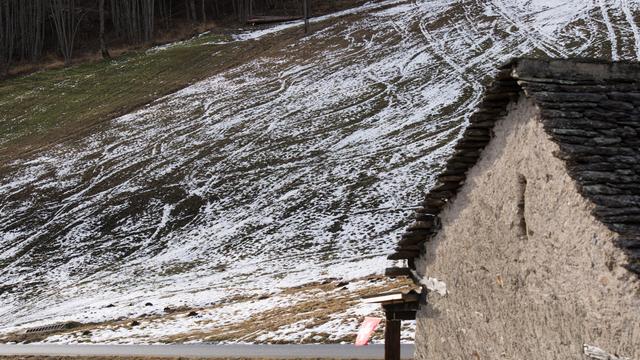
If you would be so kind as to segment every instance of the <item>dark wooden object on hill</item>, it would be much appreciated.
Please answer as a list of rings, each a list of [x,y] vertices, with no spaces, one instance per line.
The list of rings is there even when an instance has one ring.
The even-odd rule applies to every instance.
[[[77,327],[82,324],[75,322],[69,322],[63,323],[41,326],[27,329],[24,334],[31,334],[48,333],[72,329]]]
[[[255,16],[255,15],[248,18],[247,23],[249,24],[256,25],[274,23],[293,21],[302,19],[304,17],[298,16]]]

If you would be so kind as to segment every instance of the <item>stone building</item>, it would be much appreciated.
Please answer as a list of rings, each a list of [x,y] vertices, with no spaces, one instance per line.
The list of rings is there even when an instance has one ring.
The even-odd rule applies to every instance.
[[[519,59],[501,68],[455,149],[437,184],[424,199],[413,223],[401,237],[396,252],[388,258],[395,260],[407,259],[408,268],[388,269],[390,274],[408,273],[426,289],[426,297],[417,313],[416,356],[420,359],[588,359],[593,358],[640,359],[640,65],[632,63],[607,63],[578,60],[543,60]]]

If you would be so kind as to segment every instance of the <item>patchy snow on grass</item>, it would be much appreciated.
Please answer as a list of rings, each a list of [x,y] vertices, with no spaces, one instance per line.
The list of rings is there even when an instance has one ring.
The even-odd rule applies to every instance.
[[[112,343],[121,344],[164,343],[178,341],[184,343],[213,342],[222,343],[269,343],[352,342],[363,316],[382,316],[380,305],[364,304],[358,300],[358,293],[372,287],[378,288],[386,283],[378,280],[357,280],[345,285],[335,283],[318,287],[311,286],[296,289],[288,288],[280,292],[264,293],[260,296],[238,297],[231,301],[221,301],[211,304],[192,313],[186,311],[176,312],[156,311],[157,305],[148,306],[149,312],[137,318],[135,323],[130,320],[122,321],[115,321],[47,337],[42,343]],[[326,298],[327,302],[321,301],[328,309],[315,305],[318,299]]]
[[[47,341],[80,342],[214,341],[225,338],[223,330],[256,313],[297,305],[282,290],[328,278],[353,279],[382,272],[397,238],[411,219],[413,206],[430,187],[482,95],[484,85],[499,64],[520,55],[574,56],[637,59],[638,30],[631,21],[640,11],[635,2],[579,1],[572,6],[557,0],[408,1],[387,0],[311,20],[318,31],[293,44],[206,79],[102,126],[87,138],[70,141],[1,166],[0,193],[0,330],[4,332],[61,321],[103,322],[121,318],[148,317],[140,326],[105,328],[86,335],[51,336]],[[243,341],[292,341],[297,333],[296,341],[313,341],[317,337],[337,341],[354,330],[367,309],[353,305],[314,324],[299,319],[259,334],[242,334]],[[240,34],[231,41],[255,41],[301,23],[294,22]],[[205,308],[197,317],[177,317],[167,322],[164,307]],[[269,299],[216,306],[226,299],[254,298],[268,293]],[[198,46],[209,38],[203,37],[179,45]],[[189,335],[197,328],[207,329],[209,336]],[[402,332],[409,339],[411,326]]]

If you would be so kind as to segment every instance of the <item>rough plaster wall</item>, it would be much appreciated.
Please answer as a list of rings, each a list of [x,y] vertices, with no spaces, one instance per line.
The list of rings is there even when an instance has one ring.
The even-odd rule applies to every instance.
[[[562,162],[553,155],[558,148],[544,132],[535,107],[528,99],[522,99],[511,110],[509,116],[496,124],[494,137],[476,166],[471,169],[466,183],[452,202],[440,213],[443,226],[436,239],[427,245],[427,256],[417,264],[421,274],[445,281],[449,294],[443,297],[433,292],[418,314],[418,327],[416,337],[418,359],[583,359],[583,343],[597,346],[609,352],[640,360],[640,285],[636,277],[621,267],[625,255],[611,243],[616,236],[590,215],[591,205],[579,195]],[[527,233],[522,233],[518,207],[522,185],[519,181],[523,176],[526,180],[524,211]]]

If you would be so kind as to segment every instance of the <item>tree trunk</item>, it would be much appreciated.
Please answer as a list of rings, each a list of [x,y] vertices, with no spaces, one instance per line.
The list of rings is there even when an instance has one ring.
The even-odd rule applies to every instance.
[[[35,37],[32,45],[32,49],[31,53],[32,61],[38,60],[41,56],[44,45],[45,35],[45,16],[47,9],[47,4],[46,0],[40,0],[36,2],[36,7],[35,12],[36,22]]]
[[[152,41],[154,37],[154,32],[155,4],[155,0],[143,0],[141,12],[143,17],[142,21],[144,37],[144,41],[148,43]]]
[[[305,34],[308,34],[309,32],[309,10],[310,12],[309,5],[309,0],[303,0],[303,10],[304,22]]]
[[[214,9],[215,13],[215,18],[219,18],[221,17],[219,4],[218,1],[219,0],[213,0]]]
[[[71,62],[75,39],[82,16],[78,19],[76,16],[75,0],[51,0],[51,13],[61,52],[64,58],[65,67],[71,65]]]
[[[206,12],[205,1],[206,0],[201,0],[201,4],[202,20],[203,24],[206,24],[207,20]]]
[[[105,21],[104,0],[99,0],[99,19],[100,17],[99,33],[100,49],[103,59],[111,59],[110,55],[106,46],[105,35]]]
[[[15,9],[9,0],[0,0],[0,77],[6,77],[10,68],[13,57],[15,35],[15,22],[14,17],[15,13]]]
[[[196,9],[195,0],[189,0],[190,5],[191,17],[193,22],[197,22],[197,16]]]
[[[44,11],[46,4],[46,0],[33,0],[25,1],[7,0],[12,9],[11,20],[15,27],[13,36],[14,40],[15,52],[17,49],[21,61],[36,61],[40,56],[43,47],[44,35]]]

